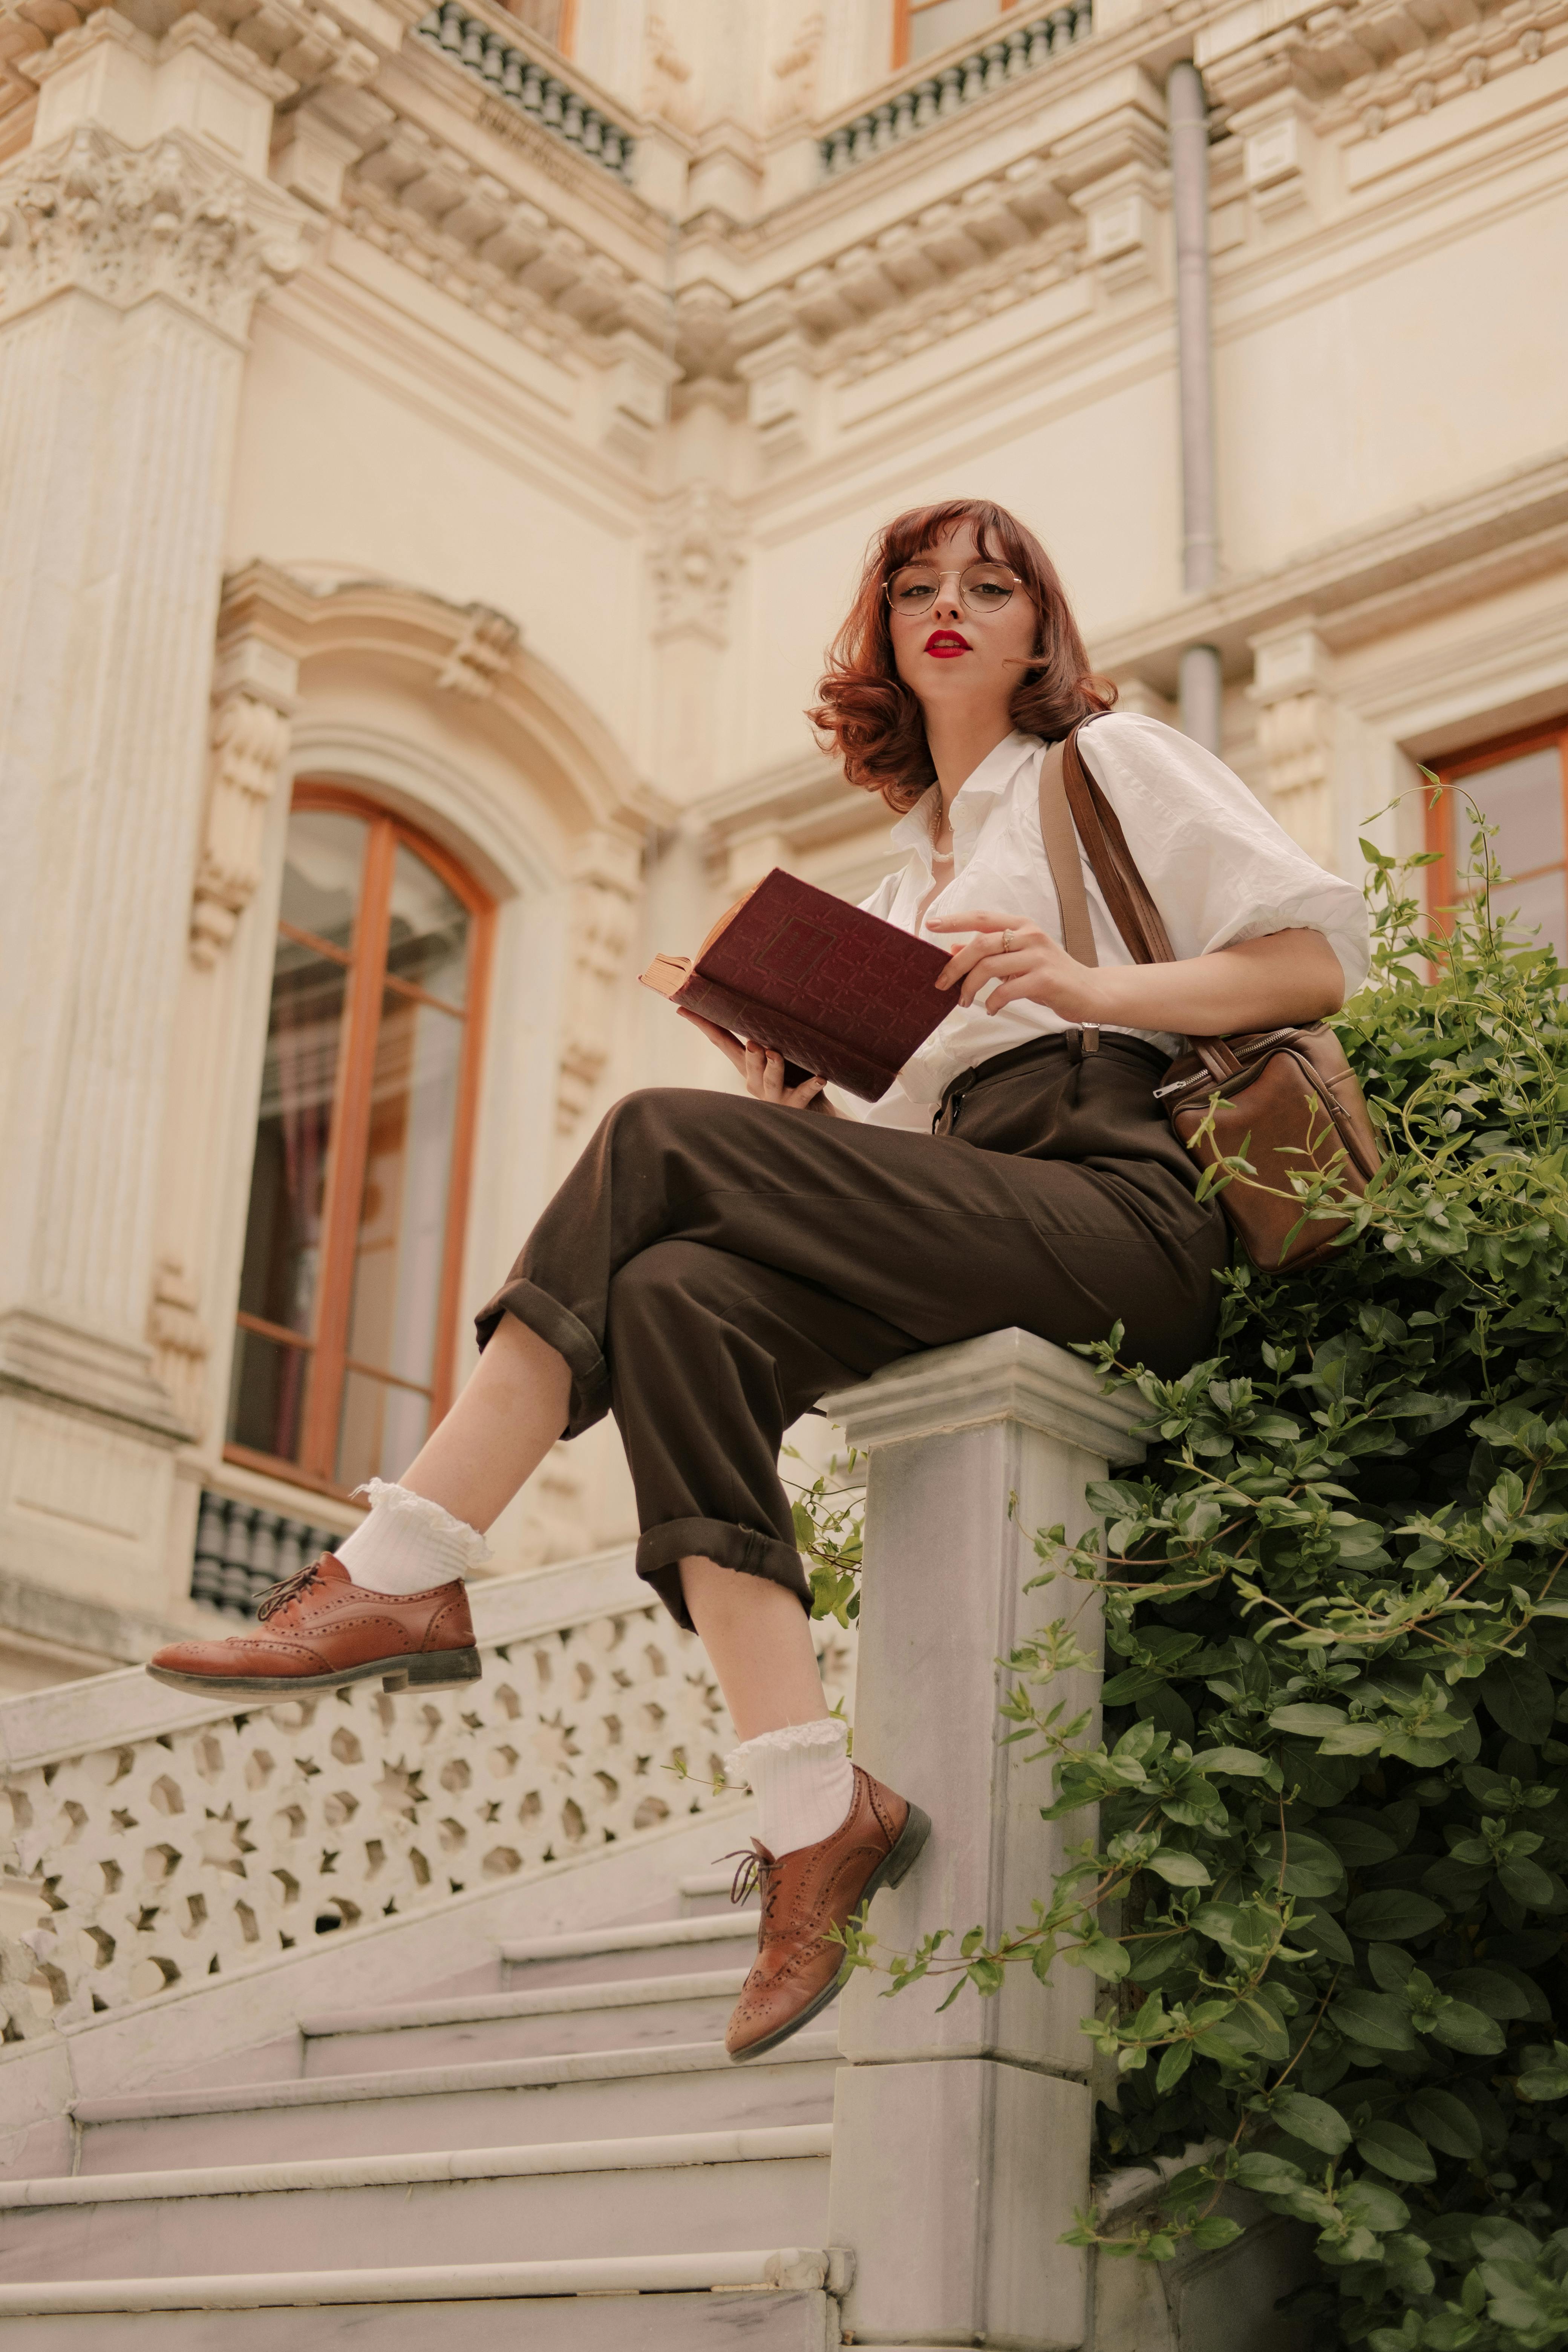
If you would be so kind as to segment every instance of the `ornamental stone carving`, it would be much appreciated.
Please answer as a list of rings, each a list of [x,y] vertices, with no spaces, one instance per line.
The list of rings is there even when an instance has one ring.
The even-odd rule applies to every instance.
[[[732,1730],[700,1643],[642,1598],[628,1573],[600,1570],[542,1621],[527,1578],[479,1597],[484,1679],[459,1690],[393,1694],[365,1685],[174,1722],[160,1686],[117,1676],[108,1687],[114,1728],[102,1728],[103,1695],[57,1712],[49,1754],[0,1769],[0,2042],[17,2041],[305,1943],[325,1927],[437,1907],[467,1891],[641,1833],[714,1804]],[[813,1626],[830,1696],[850,1691],[856,1643],[829,1620]],[[81,1747],[58,1752],[79,1725]]]
[[[731,587],[742,562],[743,525],[729,497],[710,483],[694,483],[676,492],[661,503],[649,558],[657,602],[654,635],[659,641],[679,634],[696,635],[721,649],[727,643]]]
[[[304,259],[298,235],[299,209],[291,201],[226,170],[197,142],[176,131],[143,149],[130,149],[100,127],[91,125],[37,152],[26,152],[0,180],[0,318],[32,307],[64,288],[82,288],[122,310],[160,291],[228,335],[243,335],[254,300],[291,274]]]
[[[437,688],[477,700],[487,698],[521,641],[518,625],[501,612],[478,602],[467,607],[466,625],[437,677]]]
[[[193,894],[189,946],[194,963],[209,970],[232,940],[238,917],[253,895],[259,877],[265,811],[281,772],[289,742],[289,722],[285,713],[247,688],[237,688],[220,698],[214,718],[212,770],[206,819]]]
[[[1298,843],[1322,864],[1331,862],[1331,778],[1334,707],[1327,690],[1331,681],[1331,656],[1312,627],[1295,625],[1252,641],[1256,670],[1248,696],[1258,707],[1258,731],[1263,779],[1275,816]]]
[[[610,835],[593,835],[579,856],[568,919],[566,987],[557,1085],[557,1130],[564,1139],[575,1129],[606,1066],[613,1038],[617,993],[641,886],[635,845]]]

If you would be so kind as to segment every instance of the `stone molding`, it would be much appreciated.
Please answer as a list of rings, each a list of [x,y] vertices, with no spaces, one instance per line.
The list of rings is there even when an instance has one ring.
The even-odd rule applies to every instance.
[[[258,559],[227,576],[218,623],[219,651],[244,635],[254,636],[305,670],[317,658],[353,654],[403,673],[424,693],[445,689],[461,704],[484,701],[489,727],[500,723],[510,749],[574,836],[597,828],[617,833],[639,845],[648,825],[669,816],[664,801],[638,778],[624,750],[601,719],[554,671],[531,653],[514,622],[486,605],[458,605],[427,591],[389,580],[326,574],[311,579]]]
[[[229,337],[243,338],[254,301],[291,275],[303,261],[299,207],[282,194],[224,168],[200,142],[183,131],[168,132],[144,150],[129,148],[99,127],[84,127],[41,151],[26,151],[0,179],[0,320],[12,317],[69,288],[83,289],[121,311],[161,293]]]
[[[1148,1415],[1141,1400],[1106,1395],[1089,1365],[1026,1331],[1015,1328],[918,1355],[873,1375],[868,1381],[819,1400],[819,1410],[843,1427],[847,1443],[858,1450],[914,1441],[1004,1421],[1015,1423],[1120,1465],[1142,1461],[1146,1448],[1135,1432]]]
[[[186,1442],[191,1433],[152,1370],[151,1349],[86,1330],[37,1308],[21,1306],[0,1318],[0,1390],[38,1398],[102,1420],[122,1423],[164,1445]]]

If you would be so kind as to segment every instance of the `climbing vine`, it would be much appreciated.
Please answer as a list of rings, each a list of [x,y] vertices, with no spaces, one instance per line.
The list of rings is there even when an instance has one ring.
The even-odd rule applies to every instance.
[[[1478,833],[1471,866],[1483,882],[1444,934],[1429,931],[1406,866],[1365,845],[1376,944],[1373,982],[1336,1021],[1382,1127],[1390,1159],[1331,1261],[1296,1278],[1229,1272],[1215,1356],[1172,1381],[1120,1362],[1113,1341],[1085,1352],[1147,1409],[1145,1468],[1089,1490],[1105,1530],[1069,1547],[1060,1527],[1037,1536],[1042,1588],[1103,1597],[1110,1664],[1102,1738],[1052,1696],[1055,1675],[1087,1660],[1073,1605],[1011,1656],[1004,1711],[1026,1755],[1052,1768],[1047,1819],[1097,1822],[1029,1919],[994,1946],[976,1927],[890,1958],[852,1934],[856,1959],[890,1970],[894,1989],[935,1975],[989,1994],[1010,1966],[1080,1969],[1103,1985],[1085,2024],[1118,2087],[1099,2110],[1100,2153],[1109,2165],[1196,2151],[1152,2224],[1106,2243],[1083,2216],[1075,2241],[1163,2259],[1185,2237],[1216,2247],[1237,2228],[1216,2206],[1227,2182],[1316,2230],[1320,2278],[1298,2301],[1324,2344],[1387,2352],[1539,2352],[1568,2342],[1568,2056],[1552,2025],[1568,2011],[1568,1810],[1563,1792],[1568,1694],[1568,1040],[1559,966],[1494,917],[1489,845]],[[1331,1187],[1296,1180],[1304,1214],[1328,1204]]]

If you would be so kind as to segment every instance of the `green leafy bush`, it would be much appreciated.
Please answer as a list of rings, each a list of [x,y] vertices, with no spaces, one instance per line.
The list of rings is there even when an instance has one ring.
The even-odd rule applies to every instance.
[[[891,1964],[897,1985],[933,1973],[992,1991],[1008,1965],[1083,1965],[1109,1989],[1087,2024],[1119,2086],[1099,2115],[1102,2158],[1119,2164],[1205,2144],[1154,2224],[1116,2248],[1164,2256],[1184,2232],[1218,2245],[1236,2227],[1212,2209],[1226,2180],[1317,2230],[1322,2284],[1308,2292],[1321,2341],[1391,2352],[1532,2352],[1568,2342],[1568,2070],[1552,2021],[1567,2013],[1568,1812],[1562,1793],[1568,1666],[1568,1031],[1553,956],[1508,938],[1483,889],[1447,938],[1428,935],[1404,869],[1367,846],[1377,942],[1373,982],[1338,1021],[1391,1152],[1346,1246],[1305,1276],[1230,1272],[1216,1357],[1166,1382],[1098,1353],[1110,1379],[1136,1385],[1152,1423],[1145,1472],[1090,1490],[1108,1533],[1068,1549],[1058,1528],[1037,1539],[1056,1597],[1069,1574],[1103,1589],[1110,1659],[1102,1742],[1051,1702],[1052,1675],[1082,1658],[1068,1616],[1016,1652],[1005,1712],[1031,1754],[1055,1764],[1055,1819],[1099,1803],[1099,1834],[1005,1942],[938,1937]]]

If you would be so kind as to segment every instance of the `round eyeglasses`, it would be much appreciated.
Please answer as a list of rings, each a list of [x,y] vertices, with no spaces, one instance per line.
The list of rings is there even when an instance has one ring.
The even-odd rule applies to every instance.
[[[958,572],[940,571],[936,564],[914,563],[900,567],[887,583],[885,593],[893,614],[918,617],[931,610],[937,600],[943,580],[957,578],[960,599],[965,610],[976,617],[1002,611],[1023,583],[1006,565],[979,561]]]

